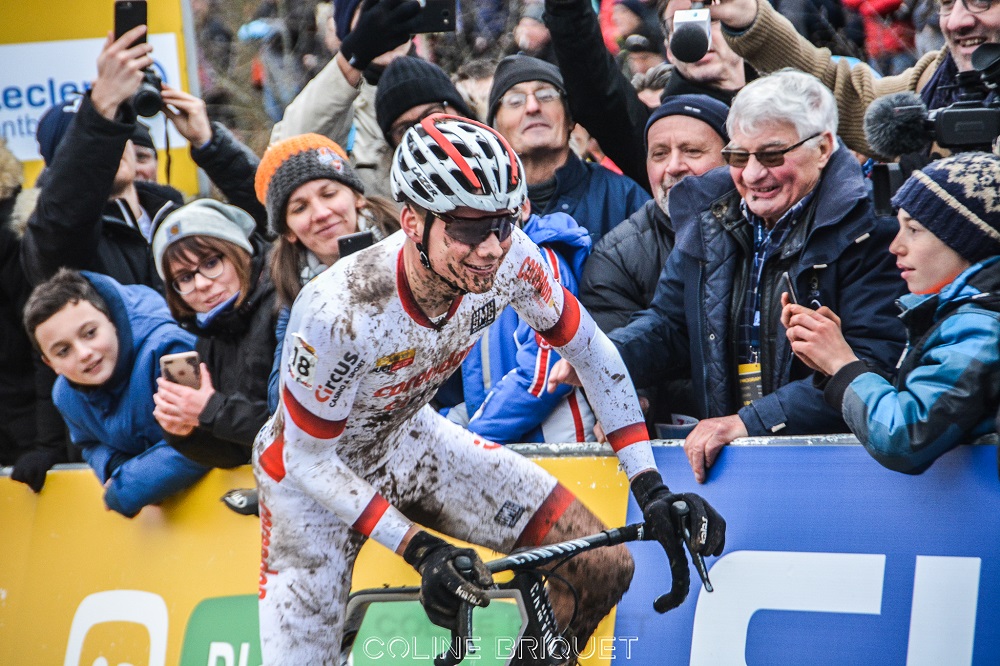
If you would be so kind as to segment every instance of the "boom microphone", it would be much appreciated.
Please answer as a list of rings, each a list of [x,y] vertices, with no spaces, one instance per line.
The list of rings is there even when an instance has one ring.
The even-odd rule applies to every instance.
[[[929,148],[934,136],[926,122],[928,115],[927,109],[920,97],[912,92],[900,92],[878,98],[869,105],[864,118],[864,134],[869,145],[878,156],[892,158],[915,152],[923,152]]]

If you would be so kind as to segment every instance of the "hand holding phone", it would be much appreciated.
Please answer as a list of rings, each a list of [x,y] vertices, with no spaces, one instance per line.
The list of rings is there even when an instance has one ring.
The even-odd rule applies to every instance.
[[[129,31],[138,26],[147,24],[147,0],[117,0],[114,7],[114,36],[116,41]],[[129,46],[146,43],[147,38],[145,33]]]
[[[201,385],[200,360],[198,352],[192,351],[165,355],[160,358],[161,375],[168,381],[198,390]]]
[[[787,271],[782,274],[782,278],[781,278],[784,283],[786,292],[788,293],[791,303],[795,304],[799,303],[793,284],[791,280],[788,272]]]

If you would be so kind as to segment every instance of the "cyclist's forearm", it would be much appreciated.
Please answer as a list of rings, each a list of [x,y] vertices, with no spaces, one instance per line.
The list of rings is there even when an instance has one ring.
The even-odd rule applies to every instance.
[[[558,349],[560,355],[572,364],[586,391],[590,403],[608,435],[608,439],[616,453],[627,476],[631,479],[643,472],[656,467],[638,398],[628,372],[617,350],[605,334],[598,328],[590,315],[568,291],[564,291],[562,311],[559,322],[551,329],[542,333],[549,343]]]

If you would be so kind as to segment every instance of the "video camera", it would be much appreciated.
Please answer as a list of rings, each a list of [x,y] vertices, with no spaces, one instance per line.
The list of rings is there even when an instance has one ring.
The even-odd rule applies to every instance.
[[[996,92],[1000,83],[1000,44],[988,43],[977,47],[972,56],[973,71],[959,72],[957,77],[958,99],[951,105],[929,111],[920,97],[912,92],[898,93],[879,98],[870,105],[864,119],[865,136],[870,146],[879,155],[902,158],[898,163],[878,164],[872,170],[873,192],[876,212],[881,215],[892,215],[891,198],[911,172],[929,163],[932,144],[948,149],[953,153],[973,151],[993,151],[1000,133],[1000,95]]]

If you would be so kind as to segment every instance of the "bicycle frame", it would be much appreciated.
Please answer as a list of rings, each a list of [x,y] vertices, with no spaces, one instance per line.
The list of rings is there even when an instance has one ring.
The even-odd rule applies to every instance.
[[[538,641],[543,652],[560,663],[563,659],[555,648],[559,635],[544,586],[539,580],[517,581],[517,574],[536,570],[543,566],[591,550],[649,538],[642,524],[634,524],[567,541],[547,545],[509,555],[486,563],[486,567],[494,574],[510,571],[515,573],[515,579],[487,592],[490,599],[511,599],[515,601],[521,616],[521,629],[515,640],[520,641],[529,633]],[[345,615],[345,624],[342,654],[349,651],[359,631],[366,611],[373,602],[419,600],[419,587],[361,589],[350,596]],[[451,646],[446,652],[435,659],[435,666],[454,666],[463,660],[472,644],[471,637],[473,606],[463,603],[459,610],[459,628],[452,633]]]

